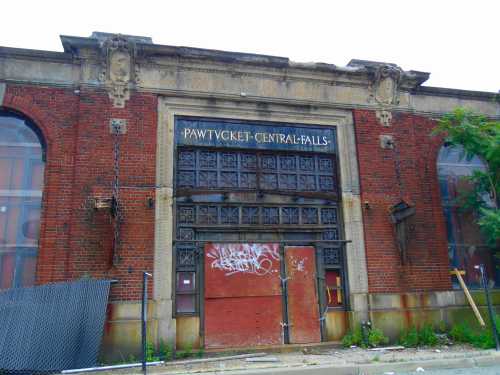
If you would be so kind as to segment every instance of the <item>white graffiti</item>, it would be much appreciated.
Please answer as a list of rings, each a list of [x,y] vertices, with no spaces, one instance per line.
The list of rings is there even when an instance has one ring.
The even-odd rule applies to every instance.
[[[219,269],[226,272],[225,275],[228,276],[238,273],[248,273],[260,276],[275,272],[279,272],[277,269],[273,270],[273,261],[280,259],[279,248],[277,244],[213,244],[207,253],[208,258],[214,259],[211,263],[211,268],[215,269]]]
[[[293,267],[298,271],[303,272],[305,269],[304,264],[305,266],[305,258],[300,260],[294,259],[292,262]]]

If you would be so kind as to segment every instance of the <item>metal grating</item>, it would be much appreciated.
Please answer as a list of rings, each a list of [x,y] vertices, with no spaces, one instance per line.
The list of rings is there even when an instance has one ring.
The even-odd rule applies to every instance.
[[[190,226],[235,225],[263,224],[261,225],[295,225],[299,224],[310,225],[337,226],[337,208],[329,206],[305,207],[285,205],[275,206],[270,207],[266,206],[260,206],[213,204],[208,205],[203,204],[182,204],[177,207],[177,222],[180,226],[179,230],[179,239],[193,239],[194,233],[181,227]],[[330,239],[339,239],[337,238],[327,238]]]
[[[95,367],[100,347],[105,320],[110,281],[92,280],[81,280],[83,281],[50,284],[36,287],[11,289],[0,293],[0,364],[0,374],[48,374],[67,369]]]
[[[334,193],[337,189],[335,167],[335,161],[332,155],[313,155],[256,153],[229,151],[221,151],[202,149],[183,149],[179,149],[177,161],[177,189],[235,189],[252,190],[256,189],[267,190],[273,190]]]

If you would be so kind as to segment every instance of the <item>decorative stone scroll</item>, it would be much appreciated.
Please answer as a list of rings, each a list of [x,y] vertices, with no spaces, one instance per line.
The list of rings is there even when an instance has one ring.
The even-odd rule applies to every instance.
[[[392,118],[392,114],[390,111],[384,110],[377,110],[376,113],[376,117],[378,121],[380,124],[381,125],[385,127],[390,127],[391,125]]]
[[[113,107],[124,108],[126,102],[130,97],[130,90],[134,87],[137,80],[136,76],[137,72],[135,65],[135,43],[129,39],[121,35],[117,34],[109,37],[102,42],[102,49],[104,56],[104,64],[100,79],[105,85],[110,98],[113,102]]]
[[[379,66],[376,68],[371,86],[371,97],[378,103],[384,105],[397,105],[399,102],[399,89],[403,72],[400,68],[394,65],[385,64]]]

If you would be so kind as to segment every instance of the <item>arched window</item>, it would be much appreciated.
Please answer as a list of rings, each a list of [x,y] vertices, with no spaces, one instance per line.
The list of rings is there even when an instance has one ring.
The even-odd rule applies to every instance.
[[[0,110],[0,289],[34,285],[35,279],[36,261],[37,257],[44,170],[44,152],[42,143],[32,123],[27,119],[12,113]]]
[[[484,264],[489,278],[490,287],[500,286],[500,276],[497,265],[499,261],[492,249],[487,246],[475,221],[477,220],[476,213],[471,210],[465,210],[459,207],[457,200],[462,191],[470,190],[470,183],[464,177],[472,175],[474,170],[485,170],[488,166],[477,156],[470,158],[466,157],[464,150],[461,146],[443,146],[439,152],[437,164],[443,211],[446,219],[450,265],[466,272],[464,279],[469,287],[480,287],[479,272],[473,267],[479,264]],[[453,277],[453,281],[458,288],[458,281]]]

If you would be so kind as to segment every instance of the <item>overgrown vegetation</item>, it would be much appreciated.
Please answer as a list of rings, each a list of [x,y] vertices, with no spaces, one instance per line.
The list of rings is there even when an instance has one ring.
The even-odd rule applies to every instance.
[[[465,343],[470,344],[478,348],[484,349],[488,349],[495,348],[495,342],[494,337],[492,331],[490,327],[483,328],[478,330],[473,330],[466,322],[462,322],[452,327],[449,334],[451,338],[454,342],[461,343]],[[496,316],[496,323],[497,327],[500,327],[500,317]]]
[[[174,355],[172,347],[161,340],[158,346],[158,351],[152,342],[147,342],[146,347],[146,359],[148,362],[157,361],[170,361],[173,359]],[[184,359],[194,357],[202,358],[205,351],[201,348],[194,352],[192,345],[188,345],[184,350],[177,350],[175,354],[175,359]]]
[[[439,341],[438,337],[432,325],[427,324],[418,329],[414,326],[412,326],[408,329],[403,331],[400,337],[399,342],[402,346],[408,347],[429,346],[434,346],[438,345]]]
[[[350,331],[343,337],[342,341],[342,345],[345,347],[358,346],[363,348],[380,346],[388,343],[389,339],[385,336],[382,330],[375,328],[370,328],[366,331],[364,336],[360,325],[353,330],[355,331]]]
[[[412,326],[402,332],[396,343],[405,347],[433,347],[439,345],[447,345],[455,343],[462,344],[469,344],[480,349],[488,349],[495,348],[495,342],[491,327],[488,326],[480,329],[473,329],[467,322],[463,322],[453,325],[449,330],[442,321],[436,329],[430,324],[426,324],[419,328]],[[348,347],[355,346],[363,348],[373,347],[388,344],[389,340],[380,329],[370,329],[363,334],[362,328],[358,325],[354,330],[347,333],[342,340],[343,347]],[[500,329],[500,316],[496,316],[496,324]]]
[[[491,121],[484,116],[463,108],[458,108],[453,112],[442,117],[433,134],[444,134],[446,142],[452,146],[461,145],[465,152],[464,157],[469,159],[476,155],[487,163],[487,171],[476,170],[471,176],[462,177],[472,182],[469,189],[460,192],[458,204],[465,209],[471,209],[478,213],[477,223],[482,231],[489,246],[496,249],[500,244],[500,121]]]

